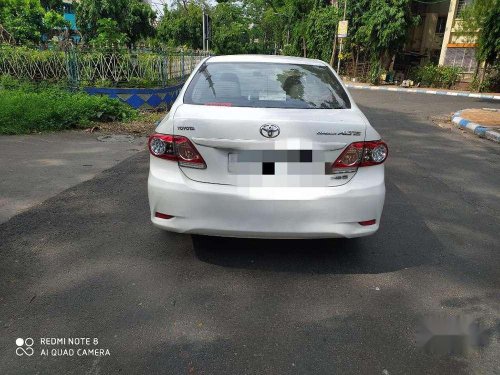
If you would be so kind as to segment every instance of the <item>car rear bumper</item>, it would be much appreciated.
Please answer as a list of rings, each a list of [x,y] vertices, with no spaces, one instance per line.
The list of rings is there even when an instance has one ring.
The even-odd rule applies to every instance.
[[[334,187],[302,187],[286,188],[264,187],[239,187],[204,183],[193,181],[187,178],[174,163],[168,163],[175,168],[151,168],[148,183],[148,189],[152,223],[157,227],[174,232],[222,236],[235,237],[280,238],[297,238],[358,237],[370,235],[378,230],[385,197],[384,170],[383,165],[361,168],[351,181],[346,185]],[[156,212],[175,216],[170,219],[161,219],[154,216]],[[362,226],[358,222],[376,219],[376,225]]]

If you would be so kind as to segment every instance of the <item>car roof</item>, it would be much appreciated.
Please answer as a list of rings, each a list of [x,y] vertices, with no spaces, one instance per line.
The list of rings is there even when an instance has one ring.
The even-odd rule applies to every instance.
[[[248,62],[281,63],[311,65],[326,65],[323,61],[315,59],[311,59],[299,57],[286,56],[270,55],[253,55],[248,54],[244,55],[232,55],[212,56],[205,62],[209,63],[226,62],[230,63],[233,62],[237,63],[240,62]]]

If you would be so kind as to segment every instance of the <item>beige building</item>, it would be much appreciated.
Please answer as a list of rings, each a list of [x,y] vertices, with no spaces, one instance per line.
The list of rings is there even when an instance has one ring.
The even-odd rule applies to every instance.
[[[467,38],[459,34],[460,12],[470,1],[466,0],[450,0],[446,26],[442,45],[440,53],[439,65],[445,65],[460,66],[467,72],[473,72],[477,63],[475,57],[475,46],[476,48],[475,37]]]
[[[421,21],[418,26],[414,27],[410,32],[405,53],[412,54],[421,61],[430,61],[441,65],[458,66],[462,68],[465,73],[464,78],[470,77],[476,68],[475,49],[476,45],[473,38],[466,38],[458,34],[458,26],[460,22],[460,11],[472,0],[450,0],[431,4],[426,4],[419,2],[412,2],[412,8],[413,12],[420,15]]]

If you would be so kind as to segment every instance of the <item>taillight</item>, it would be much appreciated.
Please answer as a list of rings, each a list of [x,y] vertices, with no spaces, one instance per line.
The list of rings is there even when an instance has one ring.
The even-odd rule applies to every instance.
[[[385,142],[380,140],[378,141],[374,141],[364,142],[364,155],[362,160],[359,166],[362,167],[381,164],[387,159],[388,153],[388,148]]]
[[[158,134],[154,134],[149,137],[148,145],[151,155],[160,158],[175,161],[177,161],[181,166],[202,169],[206,169],[206,165],[205,161],[195,147],[188,138],[181,136]]]
[[[381,164],[385,161],[388,155],[388,148],[385,142],[378,140],[379,141],[355,142],[348,146],[331,166],[331,171],[326,171],[332,173],[345,173],[354,172],[359,167],[363,167]]]

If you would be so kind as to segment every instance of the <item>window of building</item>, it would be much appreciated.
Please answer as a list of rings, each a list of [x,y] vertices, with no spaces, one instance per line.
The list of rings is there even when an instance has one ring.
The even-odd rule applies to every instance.
[[[444,34],[446,26],[447,17],[445,16],[440,16],[442,17],[438,17],[435,32],[437,34]]]

